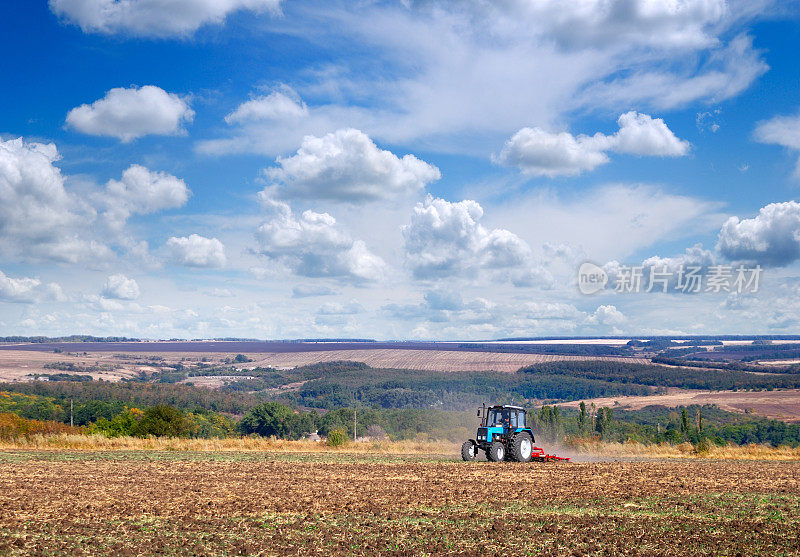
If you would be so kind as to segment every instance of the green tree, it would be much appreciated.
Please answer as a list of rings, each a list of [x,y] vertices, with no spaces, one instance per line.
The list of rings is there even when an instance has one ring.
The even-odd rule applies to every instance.
[[[684,407],[681,412],[681,433],[685,436],[687,436],[689,432],[689,426],[688,413],[686,408]]]
[[[581,401],[580,405],[580,409],[579,413],[577,417],[577,425],[579,434],[583,435],[586,432],[588,419],[586,407],[585,402]]]
[[[284,405],[274,402],[265,402],[254,407],[244,416],[239,425],[241,432],[247,434],[254,433],[263,436],[272,436],[287,439],[297,439],[315,430],[315,420],[313,415],[309,413],[299,414]]]
[[[188,436],[190,429],[190,425],[189,421],[182,411],[171,406],[165,405],[157,405],[146,410],[141,420],[133,427],[132,434],[139,437],[155,436],[158,437],[183,437]]]
[[[558,406],[543,406],[540,410],[536,422],[537,427],[544,440],[551,442],[560,441],[563,437],[564,431],[561,414]]]
[[[108,437],[131,436],[133,435],[134,430],[145,413],[136,408],[125,409],[125,410],[110,420],[103,417],[99,418],[90,428],[90,433],[99,433]]]
[[[615,428],[615,424],[613,414],[613,410],[610,408],[598,408],[595,424],[595,431],[600,434],[601,439],[606,441],[611,439]]]

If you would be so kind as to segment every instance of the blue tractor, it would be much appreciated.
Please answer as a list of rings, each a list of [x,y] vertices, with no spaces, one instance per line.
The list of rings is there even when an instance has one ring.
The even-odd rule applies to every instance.
[[[521,462],[528,462],[535,458],[539,460],[544,451],[534,447],[534,436],[533,432],[526,422],[526,410],[519,406],[503,405],[497,405],[488,407],[484,405],[478,411],[481,422],[477,430],[477,439],[466,441],[462,446],[462,458],[466,461],[475,460],[479,450],[485,451],[488,461],[499,462],[506,460]]]

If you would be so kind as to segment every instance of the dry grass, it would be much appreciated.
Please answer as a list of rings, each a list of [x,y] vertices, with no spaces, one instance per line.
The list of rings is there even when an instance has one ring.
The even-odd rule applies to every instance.
[[[596,441],[572,439],[566,452],[572,452],[578,457],[635,457],[658,458],[699,458],[745,460],[800,460],[800,447],[794,448],[785,446],[777,447],[755,444],[739,446],[734,445],[718,446],[711,444],[708,450],[698,452],[692,444],[686,443],[675,445],[665,444],[619,443],[605,443]]]
[[[447,441],[436,441],[427,439],[396,441],[351,442],[339,447],[331,447],[322,442],[294,441],[254,437],[213,439],[144,438],[128,437],[107,438],[101,435],[59,434],[38,434],[0,442],[0,450],[68,450],[107,451],[149,451],[226,452],[320,453],[394,455],[427,455],[438,456],[447,455],[456,458],[460,455],[460,444]],[[637,458],[682,459],[703,458],[729,460],[800,460],[800,448],[782,447],[777,448],[765,445],[725,446],[721,447],[713,445],[707,451],[699,452],[689,443],[674,445],[665,444],[611,443],[580,439],[571,439],[564,448],[545,446],[547,451],[577,459]]]
[[[208,439],[152,438],[122,437],[109,438],[102,435],[82,435],[55,434],[51,435],[35,435],[7,440],[0,440],[0,450],[136,450],[157,450],[199,452],[256,452],[263,451],[289,453],[341,453],[364,454],[423,455],[459,454],[460,446],[448,441],[443,442],[426,440],[356,442],[351,442],[339,447],[331,447],[322,442],[294,441],[256,437]]]

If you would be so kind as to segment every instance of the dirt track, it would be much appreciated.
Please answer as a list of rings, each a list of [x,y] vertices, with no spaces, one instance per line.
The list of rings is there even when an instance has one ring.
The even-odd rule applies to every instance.
[[[165,552],[194,553],[392,553],[478,554],[538,552],[679,553],[735,553],[758,554],[800,551],[800,463],[720,461],[558,464],[501,464],[358,458],[271,460],[268,455],[226,456],[219,457],[145,453],[130,455],[55,453],[0,453],[0,552],[143,553]]]

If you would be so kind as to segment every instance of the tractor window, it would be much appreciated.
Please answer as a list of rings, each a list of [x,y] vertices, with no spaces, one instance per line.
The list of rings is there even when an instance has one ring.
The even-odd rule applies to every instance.
[[[510,414],[510,427],[513,428],[518,428],[517,421],[518,412],[514,411],[513,410]]]
[[[510,412],[505,409],[493,409],[488,412],[487,426],[502,426],[510,421]]]
[[[517,427],[521,428],[525,428],[526,426],[526,416],[525,412],[520,411],[518,414],[518,423]]]

